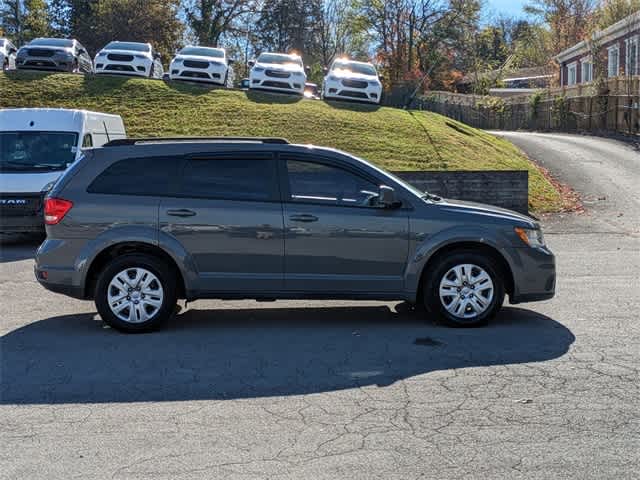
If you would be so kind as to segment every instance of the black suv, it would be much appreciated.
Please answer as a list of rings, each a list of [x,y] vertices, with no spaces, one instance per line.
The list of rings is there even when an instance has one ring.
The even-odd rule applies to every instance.
[[[35,273],[39,282],[50,290],[85,299],[94,299],[99,313],[107,323],[120,330],[137,332],[154,328],[172,315],[177,298],[272,299],[351,299],[400,300],[424,304],[434,316],[453,326],[470,326],[483,324],[499,310],[507,293],[512,303],[552,298],[555,286],[554,257],[545,245],[539,223],[524,215],[493,207],[447,200],[422,192],[359,158],[332,149],[291,144],[281,139],[223,138],[219,139],[179,139],[115,140],[101,148],[91,149],[64,174],[45,199],[46,240],[38,249]]]

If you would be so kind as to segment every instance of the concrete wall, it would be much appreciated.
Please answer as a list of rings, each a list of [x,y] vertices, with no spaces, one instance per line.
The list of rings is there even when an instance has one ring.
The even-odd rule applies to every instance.
[[[396,175],[419,189],[448,198],[464,200],[490,204],[524,213],[528,213],[528,171],[405,171],[403,172],[395,172]]]

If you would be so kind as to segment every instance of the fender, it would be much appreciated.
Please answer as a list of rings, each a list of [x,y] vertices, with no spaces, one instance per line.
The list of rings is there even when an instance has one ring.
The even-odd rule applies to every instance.
[[[174,261],[181,272],[185,284],[184,286],[187,299],[190,299],[190,292],[198,289],[199,274],[192,256],[174,236],[161,228],[157,230],[158,238],[158,247],[168,254]]]
[[[509,252],[510,241],[501,231],[488,229],[477,225],[461,226],[457,225],[440,231],[432,235],[425,233],[412,233],[412,241],[416,242],[416,246],[408,259],[405,275],[405,283],[407,291],[413,298],[417,298],[419,283],[424,269],[430,259],[441,249],[449,245],[465,242],[484,244],[493,248],[499,252],[513,271],[513,264],[514,260]]]

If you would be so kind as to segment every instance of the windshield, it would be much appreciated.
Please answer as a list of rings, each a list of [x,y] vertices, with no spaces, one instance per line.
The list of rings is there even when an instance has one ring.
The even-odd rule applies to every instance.
[[[224,58],[224,51],[220,49],[211,48],[203,47],[184,47],[179,53],[183,55],[187,55],[202,56],[218,58]]]
[[[102,50],[125,50],[143,52],[149,52],[151,48],[147,44],[131,42],[111,42],[105,46]]]
[[[0,171],[6,172],[13,171],[44,171],[63,170],[74,161],[77,149],[78,134],[73,132],[0,132]]]
[[[262,53],[258,58],[258,63],[279,64],[285,65],[288,64],[293,64],[298,65],[302,67],[302,59],[299,57],[293,57],[288,55],[280,54]]]
[[[372,65],[368,64],[360,63],[345,61],[335,61],[332,67],[332,71],[339,70],[344,70],[355,73],[366,75],[376,76],[377,74],[375,69]]]
[[[64,47],[69,48],[73,46],[73,40],[63,39],[40,38],[34,40],[29,43],[29,46],[49,46]]]

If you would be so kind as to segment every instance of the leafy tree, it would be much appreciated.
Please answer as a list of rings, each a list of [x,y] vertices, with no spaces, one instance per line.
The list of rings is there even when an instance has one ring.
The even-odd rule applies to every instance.
[[[15,40],[19,44],[23,44],[23,8],[21,0],[4,0],[0,2],[0,24],[5,35]]]
[[[47,3],[43,0],[24,0],[24,14],[22,19],[23,23],[23,40],[28,41],[34,38],[48,36],[50,32],[48,9]]]
[[[223,35],[243,33],[244,22],[239,21],[245,16],[257,10],[257,2],[253,0],[192,0],[187,2],[184,8],[187,23],[200,45],[218,46]]]
[[[636,12],[640,11],[640,0],[604,0],[598,9],[597,14],[597,22],[600,29],[606,28]]]

